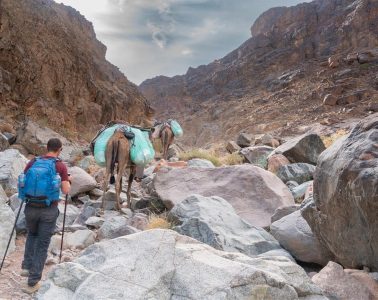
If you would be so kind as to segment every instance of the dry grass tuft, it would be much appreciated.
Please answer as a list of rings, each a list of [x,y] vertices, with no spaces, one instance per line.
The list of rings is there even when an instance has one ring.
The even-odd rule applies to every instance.
[[[146,230],[153,229],[158,229],[156,228],[165,229],[172,229],[174,226],[174,224],[168,221],[167,217],[162,215],[157,215],[154,214],[150,215],[148,224],[146,228]]]
[[[227,155],[222,157],[221,160],[224,165],[238,165],[243,164],[244,160],[244,158],[236,152],[235,152],[231,154],[227,154]]]
[[[348,134],[349,133],[347,130],[343,129],[339,129],[334,133],[328,136],[322,136],[321,138],[326,148],[330,147],[335,141],[344,136]]]
[[[180,153],[179,158],[181,160],[187,161],[195,158],[204,159],[211,161],[214,165],[214,166],[218,167],[222,165],[222,163],[220,159],[214,152],[201,149],[192,149],[192,150]]]

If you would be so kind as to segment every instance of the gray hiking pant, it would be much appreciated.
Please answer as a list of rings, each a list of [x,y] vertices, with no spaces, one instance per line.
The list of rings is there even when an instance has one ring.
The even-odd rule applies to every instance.
[[[25,208],[26,227],[28,232],[25,246],[24,259],[22,263],[22,269],[26,269],[29,270],[28,285],[33,286],[41,279],[43,270],[47,257],[47,253],[51,238],[54,233],[57,219],[59,215],[59,211],[57,206],[52,206],[43,208],[33,207],[27,204]]]

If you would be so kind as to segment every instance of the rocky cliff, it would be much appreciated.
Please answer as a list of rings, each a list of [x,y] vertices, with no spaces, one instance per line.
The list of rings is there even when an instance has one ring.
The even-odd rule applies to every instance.
[[[145,123],[152,113],[149,103],[140,93],[135,85],[129,82],[119,69],[105,60],[106,47],[97,40],[92,24],[75,10],[62,4],[57,4],[51,0],[0,0],[0,115],[11,120],[23,121],[28,118],[35,120],[41,125],[56,129],[67,136],[74,137],[82,130],[91,131],[97,124],[116,119],[122,119],[137,124]]]
[[[252,37],[238,48],[224,57],[209,64],[189,69],[185,75],[168,78],[162,76],[147,80],[140,85],[140,89],[146,97],[154,103],[161,118],[172,117],[178,118],[186,128],[186,141],[191,144],[202,145],[217,139],[234,137],[237,132],[243,130],[257,133],[265,131],[279,132],[289,134],[300,126],[318,122],[328,125],[350,118],[364,116],[369,109],[376,110],[378,82],[378,2],[374,0],[317,0],[292,7],[282,7],[270,9],[259,17],[251,28]],[[323,100],[328,95],[328,99],[323,106]]]

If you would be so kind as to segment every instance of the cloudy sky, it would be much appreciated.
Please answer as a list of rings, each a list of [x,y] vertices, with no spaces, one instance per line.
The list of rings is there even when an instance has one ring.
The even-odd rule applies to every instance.
[[[194,67],[211,62],[226,55],[250,37],[250,28],[256,18],[267,9],[277,6],[289,6],[297,4],[306,0],[54,0],[57,2],[72,6],[93,23],[98,39],[107,46],[107,59],[121,69],[132,82],[139,84],[146,79],[161,75],[172,76],[185,73],[190,66]]]

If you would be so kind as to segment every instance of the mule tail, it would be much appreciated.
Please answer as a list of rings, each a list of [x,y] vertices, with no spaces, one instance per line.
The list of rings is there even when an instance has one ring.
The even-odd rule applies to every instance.
[[[112,145],[112,153],[111,162],[110,173],[111,175],[110,180],[110,184],[114,184],[115,183],[115,179],[114,174],[115,165],[118,161],[118,157],[119,141],[117,140],[118,141],[113,141],[111,145]]]
[[[162,134],[163,134],[162,138],[163,142],[163,158],[166,159],[167,159],[169,142],[169,135],[167,131],[165,129]]]

